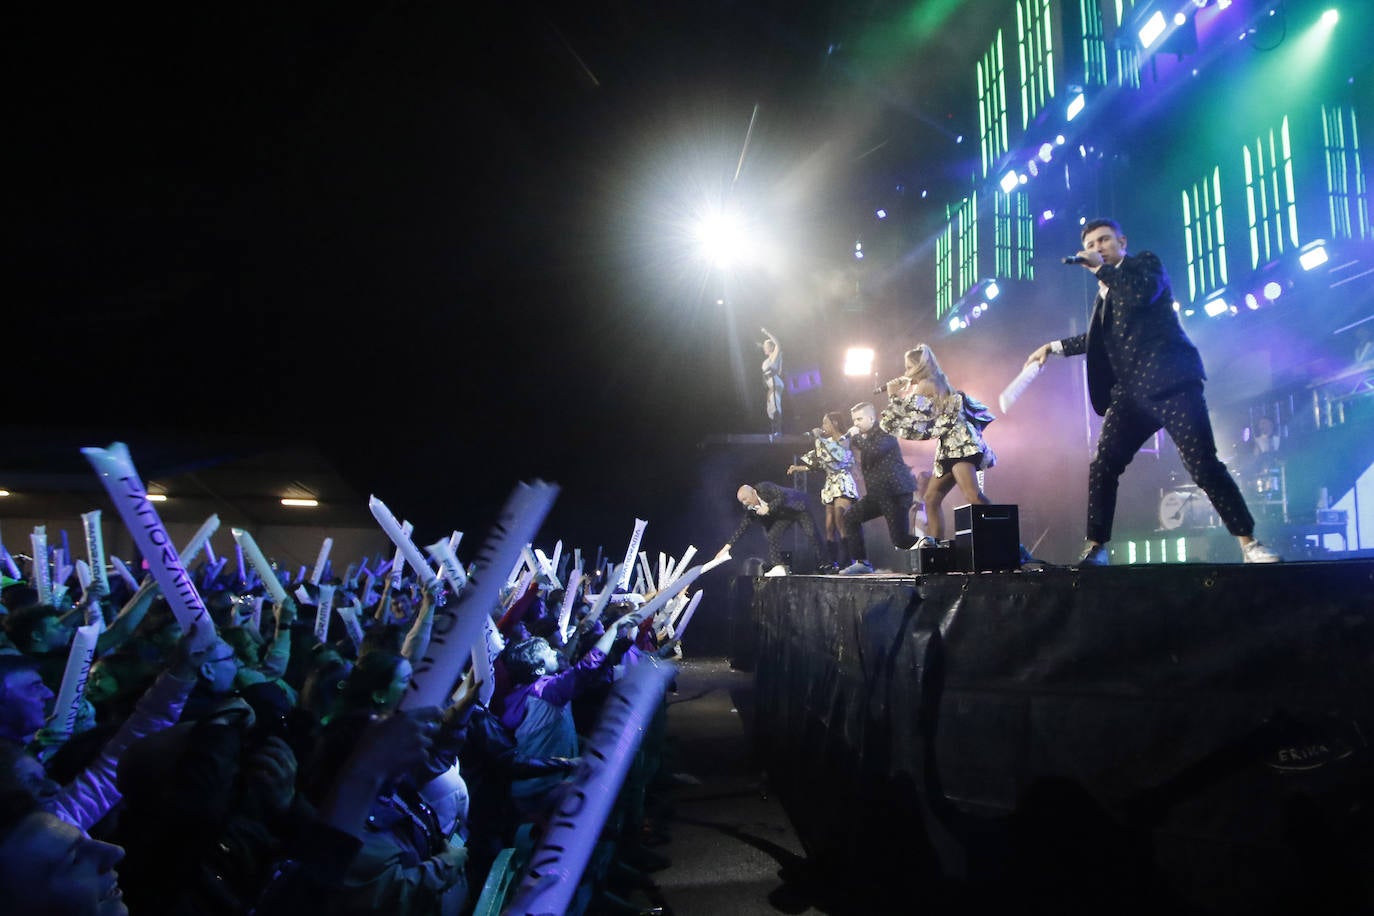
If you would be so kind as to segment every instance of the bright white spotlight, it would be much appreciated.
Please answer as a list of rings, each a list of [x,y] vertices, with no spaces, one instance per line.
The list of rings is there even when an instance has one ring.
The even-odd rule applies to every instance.
[[[1004,193],[1009,193],[1018,186],[1019,180],[1017,173],[1014,171],[1010,171],[1003,175],[999,182],[999,184]]]
[[[1328,261],[1328,255],[1323,242],[1315,242],[1301,250],[1299,256],[1299,261],[1304,271],[1310,271]]]
[[[886,219],[888,215],[885,209],[879,208],[875,213],[876,218],[880,220]]]
[[[312,508],[318,507],[318,500],[305,498],[280,498],[280,504],[285,507]]]
[[[1041,162],[1048,163],[1051,161],[1053,153],[1053,145],[1048,142],[1044,142],[1039,148],[1037,155]]]
[[[1066,121],[1072,121],[1084,109],[1086,102],[1085,96],[1081,93],[1077,93],[1069,102],[1066,111]]]
[[[145,495],[148,502],[165,502],[168,498],[166,494],[154,493],[149,493]]]
[[[1166,22],[1163,13],[1156,10],[1139,30],[1138,35],[1143,49],[1148,49],[1160,36],[1166,28]]]
[[[869,376],[873,374],[874,349],[864,347],[851,347],[846,350],[843,371],[845,376]]]
[[[1339,12],[1335,8],[1324,11],[1320,18],[1321,24],[1328,27],[1334,26],[1339,20]]]
[[[854,253],[854,258],[860,260],[864,259],[865,255],[861,250],[856,250]]]
[[[1265,284],[1263,291],[1264,297],[1272,301],[1276,300],[1281,296],[1283,289],[1282,284],[1276,281],[1270,281]]]
[[[987,300],[992,301],[996,299],[1000,294],[1000,288],[994,280],[988,283],[985,292],[985,296]]]
[[[1042,220],[1049,221],[1053,219],[1056,213],[1051,209],[1047,209],[1042,212]]]
[[[1250,310],[1257,310],[1260,305],[1258,298],[1254,293],[1247,293],[1245,297],[1245,303]]]
[[[1061,146],[1065,144],[1066,140],[1065,136],[1061,134],[1056,136],[1055,141],[1055,145]]]
[[[1024,185],[1028,182],[1028,178],[1026,174],[1017,174],[1017,182],[1022,185]]]
[[[1224,298],[1219,297],[1204,303],[1204,312],[1210,317],[1217,317],[1229,311],[1230,307]]]
[[[1187,20],[1185,13],[1179,12],[1174,15],[1173,21],[1176,26],[1183,26]]]
[[[734,216],[722,214],[705,217],[698,224],[695,231],[701,256],[717,267],[727,268],[741,256],[747,244],[747,239],[739,220]]]
[[[948,326],[951,332],[957,332],[960,328],[960,324],[958,316],[955,316],[950,319]]]

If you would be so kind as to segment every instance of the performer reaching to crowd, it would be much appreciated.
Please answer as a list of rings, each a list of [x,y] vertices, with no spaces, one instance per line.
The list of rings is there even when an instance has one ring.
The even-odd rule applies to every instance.
[[[983,438],[983,429],[994,419],[987,406],[952,386],[928,345],[921,344],[905,353],[905,373],[886,385],[890,403],[879,418],[882,429],[904,439],[936,439],[937,445],[932,475],[923,493],[927,518],[926,535],[937,541],[945,536],[941,501],[957,485],[969,504],[988,504],[988,500],[980,486],[977,473],[995,465],[995,455]]]
[[[770,427],[769,437],[771,441],[781,434],[782,412],[782,395],[784,384],[782,375],[781,348],[777,338],[765,328],[760,328],[767,338],[760,344],[766,356],[761,365],[766,395],[766,410]]]
[[[877,410],[873,404],[864,401],[851,409],[852,426],[848,432],[851,446],[858,450],[860,467],[864,480],[865,494],[846,511],[843,520],[844,540],[853,562],[842,570],[840,574],[855,575],[874,572],[873,566],[869,563],[862,530],[863,522],[881,515],[885,519],[893,546],[900,550],[910,549],[913,540],[910,534],[910,510],[916,485],[911,470],[904,462],[896,438],[882,430],[877,423]]]
[[[768,480],[754,485],[741,485],[737,491],[737,499],[744,509],[744,516],[721,552],[728,551],[745,532],[751,523],[757,521],[764,529],[767,541],[770,567],[765,576],[783,576],[792,571],[785,562],[784,537],[795,525],[800,527],[809,540],[818,558],[820,554],[809,496],[800,490],[784,487]]]
[[[854,456],[846,434],[841,431],[848,426],[847,417],[840,411],[832,411],[823,416],[821,427],[811,431],[814,441],[813,450],[800,456],[802,464],[789,466],[788,475],[814,470],[822,470],[825,476],[820,495],[824,510],[825,559],[833,571],[840,570],[840,549],[843,538],[843,515],[858,497],[856,481],[851,471],[854,461]]]
[[[1203,391],[1205,375],[1201,357],[1179,323],[1169,279],[1158,257],[1149,251],[1127,255],[1127,239],[1117,221],[1096,218],[1083,226],[1077,262],[1095,275],[1099,286],[1086,333],[1040,345],[1026,360],[1043,365],[1052,353],[1068,356],[1086,353],[1089,395],[1095,411],[1104,418],[1089,473],[1086,541],[1078,565],[1106,565],[1120,476],[1146,439],[1162,428],[1168,432],[1190,477],[1206,494],[1230,533],[1238,538],[1244,563],[1277,563],[1279,556],[1253,537],[1254,520],[1235,481],[1218,457]]]

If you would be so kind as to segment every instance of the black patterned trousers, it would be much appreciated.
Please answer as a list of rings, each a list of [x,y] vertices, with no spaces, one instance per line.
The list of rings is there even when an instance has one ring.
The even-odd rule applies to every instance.
[[[1195,381],[1157,400],[1141,402],[1126,398],[1113,399],[1104,417],[1095,455],[1090,465],[1088,491],[1087,538],[1102,544],[1110,540],[1120,477],[1142,445],[1158,430],[1164,429],[1176,446],[1186,471],[1211,502],[1229,532],[1237,537],[1253,534],[1254,521],[1238,486],[1223,463],[1219,460],[1201,383]]]
[[[900,550],[909,549],[914,541],[910,533],[910,510],[913,500],[913,493],[899,493],[880,496],[868,494],[857,500],[846,511],[842,521],[845,545],[851,557],[857,561],[867,561],[867,554],[862,532],[862,523],[880,515],[885,519],[893,546]]]
[[[799,526],[811,544],[818,562],[820,558],[820,549],[814,520],[808,510],[795,510],[783,509],[775,515],[761,516],[759,520],[765,530],[768,547],[770,565],[784,565],[785,537],[792,529],[793,525]]]

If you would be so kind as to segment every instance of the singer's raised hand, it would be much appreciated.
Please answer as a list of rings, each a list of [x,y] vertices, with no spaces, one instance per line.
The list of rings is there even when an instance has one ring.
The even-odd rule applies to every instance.
[[[888,381],[886,385],[887,393],[888,397],[895,397],[907,393],[911,383],[911,379],[904,375]]]

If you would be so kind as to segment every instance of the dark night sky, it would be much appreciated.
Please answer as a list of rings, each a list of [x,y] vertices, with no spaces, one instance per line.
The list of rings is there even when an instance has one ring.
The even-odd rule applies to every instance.
[[[402,505],[421,496],[455,517],[489,518],[514,481],[539,476],[565,484],[564,513],[603,509],[614,528],[633,514],[668,511],[693,476],[693,451],[703,434],[763,428],[756,381],[758,324],[800,341],[840,320],[846,249],[878,186],[942,180],[921,163],[921,147],[954,134],[942,64],[967,52],[943,40],[887,84],[826,47],[882,21],[884,5],[681,2],[484,6],[449,4],[244,4],[151,11],[125,7],[32,10],[9,30],[18,118],[11,121],[12,185],[7,379],[11,424],[177,429],[191,436],[242,429],[316,441],[359,485]],[[731,311],[714,306],[706,273],[686,262],[670,227],[691,195],[720,198],[729,188],[753,105],[761,111],[736,191],[791,236],[792,278],[740,284]],[[747,410],[731,374],[731,349],[740,343],[747,384]]]

